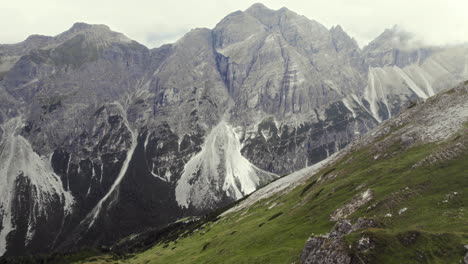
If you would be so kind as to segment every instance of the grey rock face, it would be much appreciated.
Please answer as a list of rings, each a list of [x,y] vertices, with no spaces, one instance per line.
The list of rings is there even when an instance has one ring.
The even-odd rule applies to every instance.
[[[301,263],[307,264],[322,263],[337,263],[341,264],[358,263],[353,260],[353,256],[348,251],[347,245],[343,237],[344,235],[361,230],[378,226],[379,225],[372,220],[361,218],[354,224],[352,224],[347,220],[341,220],[336,223],[331,232],[322,236],[312,237],[308,239],[301,254],[300,259]],[[373,242],[368,238],[362,236],[357,246],[357,250],[362,252],[368,250],[374,246]]]
[[[328,264],[336,263],[343,264],[347,264],[351,263],[351,258],[347,255],[346,250],[344,243],[340,240],[336,240],[328,241],[324,238],[313,238],[308,240],[301,256],[301,262],[305,264],[317,264],[321,263]]]
[[[213,31],[216,40],[215,47],[217,52],[227,59],[226,74],[226,81],[236,104],[235,110],[239,110],[251,112],[250,120],[243,118],[237,122],[247,123],[258,122],[259,113],[274,115],[281,121],[294,116],[295,121],[300,123],[314,112],[315,108],[326,105],[342,97],[344,92],[351,92],[365,83],[365,78],[351,66],[349,60],[340,54],[335,48],[330,32],[324,27],[318,23],[296,14],[286,9],[276,11],[254,6],[243,13],[236,12],[230,15],[220,22]],[[236,36],[225,41],[222,36]],[[253,32],[243,32],[243,28],[249,28]],[[234,113],[234,118],[240,114]]]
[[[103,25],[76,24],[69,30],[55,37],[32,36],[20,44],[0,46],[0,161],[14,169],[2,171],[0,179],[10,179],[18,185],[11,196],[1,197],[0,254],[15,255],[113,242],[122,237],[151,226],[161,227],[182,217],[202,214],[238,199],[281,175],[312,165],[339,150],[383,120],[397,113],[402,105],[416,98],[424,98],[468,76],[465,47],[431,49],[423,56],[408,47],[396,56],[391,32],[384,34],[362,51],[339,25],[329,30],[317,22],[299,15],[285,8],[275,11],[257,3],[247,10],[234,12],[218,23],[214,29],[194,29],[175,43],[150,50]],[[40,215],[54,221],[56,229],[48,229],[45,221],[16,224],[22,214],[39,215],[22,204],[29,199],[25,194],[40,183],[33,179],[41,179],[56,187],[38,193],[47,198]],[[24,163],[13,166],[10,148],[25,150],[47,174],[21,173],[29,170]],[[9,129],[12,119],[18,120],[14,130]],[[35,241],[54,241],[40,247]],[[12,213],[8,208],[17,207],[21,212]]]

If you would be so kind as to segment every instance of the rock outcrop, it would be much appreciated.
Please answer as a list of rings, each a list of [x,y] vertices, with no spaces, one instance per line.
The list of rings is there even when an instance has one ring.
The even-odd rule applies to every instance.
[[[350,220],[341,220],[336,223],[331,232],[321,236],[315,236],[308,239],[301,254],[300,259],[301,263],[306,264],[342,264],[359,263],[354,260],[353,255],[349,252],[348,247],[343,237],[345,235],[365,229],[378,227],[380,225],[369,219],[359,218],[355,224],[351,224]],[[373,243],[369,238],[364,235],[358,242],[356,247],[358,251],[365,251],[374,247]]]

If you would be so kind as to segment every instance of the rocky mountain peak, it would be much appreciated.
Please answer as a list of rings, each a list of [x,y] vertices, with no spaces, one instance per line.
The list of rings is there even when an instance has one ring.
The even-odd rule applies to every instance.
[[[206,28],[196,28],[191,30],[175,43],[174,47],[179,49],[181,53],[182,52],[189,52],[189,51],[205,49],[207,46],[209,47],[211,43],[211,30],[210,30]]]
[[[98,46],[107,46],[112,43],[129,43],[133,41],[124,35],[124,34],[112,31],[107,25],[95,24],[88,24],[81,22],[77,22],[68,30],[56,36],[55,38],[59,43],[65,41],[69,40],[79,35],[81,35],[85,37],[87,44],[92,43]]]
[[[290,12],[294,13],[294,12],[290,10],[286,7],[283,7],[281,8],[277,11],[284,12]]]
[[[284,13],[288,12],[296,14],[296,13],[290,10],[286,7],[283,7],[277,10],[272,9],[266,6],[262,3],[255,3],[247,9],[244,11],[252,15],[257,14],[263,13],[261,14],[272,13]]]
[[[74,36],[78,34],[102,33],[106,34],[113,33],[107,25],[92,24],[89,24],[81,22],[77,22],[73,24],[71,28],[55,37],[60,38],[68,38]]]
[[[383,47],[402,48],[402,49],[409,48],[409,43],[415,40],[415,35],[412,33],[407,31],[400,26],[395,25],[391,28],[385,29],[384,32],[379,35],[375,40],[371,42],[369,46],[373,44],[377,44]]]
[[[31,50],[40,48],[47,45],[53,41],[53,37],[41,35],[32,35],[28,37],[23,41],[15,44],[8,44],[0,45],[0,54],[4,53],[2,54],[9,56],[15,56],[23,54],[28,52]]]
[[[355,39],[350,37],[343,29],[340,25],[338,25],[331,28],[330,31],[334,45],[338,53],[342,50],[359,50],[359,47]]]
[[[99,24],[89,24],[82,22],[75,22],[69,30],[70,31],[82,31],[91,29],[95,29],[100,28],[105,30],[110,31],[110,29],[107,25]]]
[[[251,13],[257,12],[274,11],[266,6],[262,3],[255,3],[247,9],[244,11],[249,12],[253,12]]]
[[[295,46],[300,43],[305,45],[312,44],[314,47],[317,43],[330,42],[328,29],[319,23],[304,16],[302,16],[284,7],[277,10],[271,9],[262,4],[258,3],[243,11],[239,11],[231,13],[219,22],[214,29],[217,47],[223,47],[229,44],[245,40],[250,42],[255,41],[256,37],[271,35],[282,36],[286,41]]]
[[[77,22],[68,30],[54,37],[34,34],[28,37],[23,41],[19,43],[13,44],[0,45],[0,53],[10,56],[20,56],[30,52],[31,51],[44,48],[54,48],[79,35],[82,35],[88,44],[93,42],[97,46],[106,46],[110,43],[117,42],[123,42],[128,43],[132,41],[121,33],[114,32],[106,25],[99,25],[89,24],[81,22]]]
[[[335,25],[337,26],[332,26],[330,30],[330,31],[343,32],[344,32],[344,31],[341,25]]]
[[[43,43],[49,41],[50,41],[54,38],[50,36],[49,36],[34,34],[26,38],[25,42],[30,43]]]
[[[255,4],[249,8],[245,10],[245,13],[255,18],[261,22],[263,24],[268,27],[273,27],[273,26],[278,24],[278,13],[276,10],[270,9],[265,6],[262,4]]]
[[[385,29],[378,37],[363,48],[363,52],[368,59],[368,63],[372,66],[389,66],[396,65],[400,67],[403,67],[409,64],[417,62],[421,63],[424,59],[430,55],[432,48],[426,45],[412,33],[397,25],[395,25],[391,28]]]
[[[299,17],[299,15],[295,13],[284,7],[277,10],[271,9],[262,4],[258,3],[253,5],[249,8],[245,10],[245,13],[259,20],[263,24],[269,28],[272,28],[281,24],[281,20],[285,17],[291,17],[289,18]]]

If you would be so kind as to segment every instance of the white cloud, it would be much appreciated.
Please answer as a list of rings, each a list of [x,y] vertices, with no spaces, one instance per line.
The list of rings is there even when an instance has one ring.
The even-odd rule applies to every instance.
[[[106,24],[116,31],[122,32],[131,38],[151,47],[175,41],[192,28],[201,27],[212,28],[227,14],[237,10],[244,10],[257,1],[241,0],[181,0],[177,1],[155,0],[79,0],[45,0],[41,1],[31,0],[0,0],[1,11],[0,22],[0,43],[13,43],[21,41],[31,34],[56,35],[66,30],[75,22],[79,21],[89,23]],[[397,24],[414,33],[427,42],[437,44],[468,42],[468,15],[466,15],[468,8],[468,0],[305,0],[264,0],[264,4],[273,9],[278,9],[285,6],[291,10],[315,20],[329,27],[339,24],[362,45],[373,39],[385,29]]]

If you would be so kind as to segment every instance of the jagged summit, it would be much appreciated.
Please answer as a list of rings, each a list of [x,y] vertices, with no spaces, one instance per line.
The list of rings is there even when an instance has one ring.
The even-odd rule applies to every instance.
[[[340,25],[335,25],[337,26],[333,26],[330,30],[330,33],[332,37],[334,45],[337,50],[337,51],[346,50],[351,50],[355,51],[360,52],[360,49],[358,44],[356,40],[348,35],[343,29]]]
[[[339,25],[332,26],[330,29],[330,30],[343,31],[344,33],[344,31],[341,25],[337,24]]]
[[[25,42],[36,42],[49,41],[54,38],[53,37],[44,35],[35,34],[28,36],[25,40]]]
[[[421,63],[437,48],[426,44],[414,34],[410,32],[398,25],[394,25],[393,27],[385,29],[380,35],[363,48],[363,52],[368,58],[368,63],[372,66],[387,66],[396,65],[403,67],[412,63],[417,62]]]
[[[379,50],[399,49],[400,50],[407,51],[416,50],[422,48],[431,48],[431,46],[423,42],[418,36],[402,27],[403,26],[395,25],[393,27],[385,29],[385,30],[367,45],[363,49],[364,53],[365,52],[378,49]]]
[[[245,10],[247,12],[260,11],[258,10],[269,11],[273,11],[273,10],[269,8],[265,5],[263,3],[257,2],[259,3],[255,3]]]
[[[295,13],[286,7],[281,7],[280,9],[276,10],[272,9],[268,7],[262,3],[256,3],[254,4],[245,10],[245,12],[249,13],[262,12],[290,12]]]
[[[31,50],[43,47],[54,41],[54,38],[49,36],[39,35],[35,34],[29,36],[23,41],[18,43],[12,44],[0,44],[0,54],[2,53],[6,54],[10,56],[17,56],[28,52]]]
[[[55,36],[31,35],[21,42],[14,44],[0,44],[0,74],[9,70],[19,61],[22,56],[37,50],[50,50],[55,49],[61,46],[63,47],[64,54],[57,57],[62,57],[60,60],[64,57],[71,57],[70,62],[75,61],[73,62],[81,61],[80,56],[73,58],[73,55],[69,51],[73,45],[75,51],[88,47],[92,49],[100,49],[104,47],[108,47],[115,43],[126,44],[137,43],[124,35],[124,34],[112,31],[107,25],[96,25],[79,22],[74,24],[69,30]]]
[[[309,20],[305,17],[301,16],[285,7],[283,7],[277,10],[271,9],[260,3],[258,3],[253,5],[244,11],[246,15],[247,14],[257,19],[267,26],[272,27],[277,25],[281,23],[281,20],[286,19],[284,18],[290,19],[303,18]]]
[[[78,35],[83,35],[85,38],[87,43],[94,43],[98,45],[108,45],[111,43],[118,42],[129,43],[133,41],[124,35],[124,34],[112,31],[107,25],[99,24],[89,24],[81,22],[78,22],[73,24],[71,28],[66,31],[55,36],[49,36],[34,34],[27,37],[24,41],[14,44],[0,44],[0,53],[3,53],[8,56],[24,54],[36,49],[48,48],[52,48],[60,45],[64,42],[73,38]]]
[[[101,29],[110,31],[110,29],[107,25],[101,24],[90,24],[82,22],[75,22],[69,30],[70,31],[80,31],[92,29],[94,28],[95,29],[99,28]]]
[[[369,44],[372,45],[372,43],[386,44],[395,47],[403,47],[409,43],[411,41],[415,39],[415,35],[412,33],[406,30],[402,27],[398,25],[394,25],[393,27],[385,29],[383,33],[382,33],[374,40]]]
[[[15,48],[28,46],[35,45],[40,45],[41,43],[45,43],[49,41],[53,40],[53,37],[44,35],[36,34],[34,34],[29,36],[24,40],[20,42],[11,44],[0,44],[0,50],[3,49],[15,49]]]
[[[68,40],[78,35],[83,35],[85,38],[87,43],[93,43],[99,46],[106,46],[115,42],[128,43],[133,41],[124,35],[124,34],[112,31],[107,25],[97,24],[89,24],[81,22],[77,22],[68,30],[56,36],[55,39],[60,42]]]

